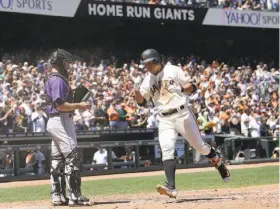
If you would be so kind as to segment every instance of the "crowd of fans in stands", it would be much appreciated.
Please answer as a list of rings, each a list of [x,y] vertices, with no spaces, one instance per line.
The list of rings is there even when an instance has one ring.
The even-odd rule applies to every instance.
[[[228,9],[247,10],[254,10],[275,11],[279,11],[279,0],[111,0],[109,1],[116,2],[134,3],[147,4],[168,5],[180,6],[201,7],[215,7]]]
[[[251,62],[244,60],[236,60],[230,63],[223,63],[215,61],[209,64],[195,56],[180,57],[175,62],[198,87],[198,91],[190,96],[190,104],[197,118],[198,125],[202,135],[210,132],[240,134],[247,136],[278,136],[280,119],[279,110],[279,68],[273,63]],[[97,63],[94,55],[86,62],[76,61],[72,66],[73,73],[69,76],[69,83],[73,89],[82,84],[92,91],[94,97],[90,100],[93,105],[91,110],[82,112],[76,110],[73,119],[78,130],[93,130],[139,128],[157,128],[156,118],[153,112],[153,104],[149,103],[146,108],[137,106],[134,97],[133,82],[134,78],[139,76],[144,77],[147,71],[139,62],[133,61],[123,64],[121,68],[116,68],[116,57],[112,56]],[[45,60],[37,60],[37,64],[30,64],[25,60],[31,60],[28,54],[4,55],[0,64],[0,127],[2,131],[11,132],[25,131],[44,132],[47,120],[47,114],[41,109],[42,101],[39,96],[44,93],[44,79],[48,72]],[[165,64],[169,64],[167,58],[163,56],[162,59]]]

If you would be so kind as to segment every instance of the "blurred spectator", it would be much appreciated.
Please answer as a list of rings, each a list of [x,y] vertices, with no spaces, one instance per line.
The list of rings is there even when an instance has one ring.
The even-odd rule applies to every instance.
[[[19,110],[19,114],[17,118],[16,118],[18,130],[21,131],[27,132],[28,126],[28,117],[26,113],[25,114],[25,109],[22,107],[20,107]]]
[[[94,119],[94,115],[93,114],[90,110],[87,110],[82,112],[82,117],[86,130],[89,130],[87,131],[91,130],[92,123]]]
[[[105,106],[101,104],[103,103],[101,101],[97,101],[97,106],[95,110],[94,111],[94,122],[93,126],[97,126],[98,123],[99,125],[99,126],[101,130],[106,126],[107,126],[107,119],[106,117]]]
[[[39,150],[36,151],[36,152],[38,156],[38,172],[36,173],[40,174],[44,174],[45,172],[45,157],[44,153]]]
[[[260,132],[260,136],[272,136],[272,130],[270,130],[270,128],[268,124],[266,123],[267,119],[264,117],[262,118],[261,119]]]
[[[141,160],[145,160],[146,161],[145,163],[145,167],[149,167],[154,161],[154,155],[151,151],[150,148],[146,148],[145,150],[145,154],[141,157]]]
[[[36,102],[35,105],[35,111],[31,114],[31,118],[33,125],[33,132],[45,132],[46,128],[46,123],[47,117],[46,113],[42,111],[41,107],[41,103],[40,102]]]
[[[120,105],[119,114],[119,128],[122,129],[127,129],[128,127],[127,115],[127,111],[125,109],[125,105],[126,107],[125,103],[123,103]]]
[[[260,135],[260,125],[261,125],[260,121],[261,117],[259,115],[255,114],[252,112],[249,124],[249,128],[251,137],[259,137]]]
[[[245,136],[254,135],[262,131],[264,126],[269,129],[266,133],[276,134],[276,126],[279,122],[279,69],[272,63],[259,62],[245,58],[240,59],[234,58],[227,62],[221,62],[215,59],[212,63],[208,63],[199,57],[192,55],[174,58],[174,63],[182,69],[187,77],[198,86],[197,92],[190,96],[189,104],[196,117],[201,134],[216,133],[222,133],[241,134]],[[113,129],[134,128],[157,128],[156,115],[152,104],[148,103],[147,108],[139,107],[135,102],[133,83],[135,79],[143,79],[147,72],[145,68],[135,60],[124,63],[119,63],[120,68],[116,67],[117,56],[101,57],[101,48],[92,51],[95,62],[92,57],[86,62],[76,61],[71,67],[72,72],[69,78],[69,82],[74,90],[79,85],[85,85],[93,94],[93,108],[89,111],[75,111],[73,119],[77,130],[101,130],[109,128]],[[40,102],[40,97],[44,92],[44,79],[46,75],[44,61],[48,58],[41,55],[34,59],[28,55],[21,57],[6,54],[0,65],[0,130],[9,132],[26,130],[31,131],[44,131],[42,118],[33,121],[41,110],[38,106]],[[219,4],[231,5],[235,4],[238,10],[238,5],[251,4],[248,2],[219,1]],[[251,7],[264,4],[268,1],[253,3]],[[183,5],[183,1],[175,1],[172,3]],[[164,58],[162,62],[166,63],[169,60]],[[23,57],[30,57],[27,62]],[[160,4],[168,3],[160,0]],[[37,130],[34,126],[41,126]],[[195,5],[194,0],[190,4]]]
[[[241,132],[244,136],[248,137],[249,135],[249,124],[250,120],[249,115],[249,111],[250,110],[246,109],[241,116]]]
[[[9,169],[13,168],[13,165],[14,157],[12,152],[7,152],[6,156],[5,169]]]
[[[27,151],[26,162],[26,168],[31,168],[33,169],[33,173],[38,173],[38,168],[39,162],[38,153],[36,151],[32,150],[31,151],[29,150]]]
[[[259,0],[261,1],[251,0],[242,1],[234,0],[220,0],[216,1],[210,0],[128,0],[130,1],[124,0],[119,0],[116,2],[122,2],[140,4],[166,5],[175,6],[184,6],[193,7],[204,8],[215,7],[228,9],[247,10],[252,10],[279,11],[279,1],[277,0]],[[115,2],[115,0],[110,0],[111,2]]]
[[[139,117],[132,126],[134,128],[146,128],[147,126],[147,119],[148,119],[147,115],[143,112],[141,112],[139,116]]]
[[[116,103],[112,103],[109,108],[108,107],[107,113],[109,117],[109,121],[110,129],[118,129],[120,127],[119,118],[119,113],[117,109],[116,108]]]
[[[132,147],[127,147],[129,146],[125,147],[125,155],[121,156],[120,159],[123,160],[125,161],[123,162],[131,161],[135,161],[135,158],[134,153],[132,149]]]
[[[99,147],[97,151],[94,153],[93,160],[92,164],[103,164],[108,165],[108,154],[107,150],[101,147]],[[112,152],[112,160],[117,159],[116,155],[115,154],[113,150]],[[104,167],[104,169],[107,169],[107,167]]]
[[[274,138],[275,136],[274,140],[277,140],[279,144],[280,129],[280,125],[276,125],[276,128],[273,134]]]

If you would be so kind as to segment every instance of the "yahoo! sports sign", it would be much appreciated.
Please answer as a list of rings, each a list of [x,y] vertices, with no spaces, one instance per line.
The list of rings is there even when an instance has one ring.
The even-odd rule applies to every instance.
[[[46,10],[51,11],[52,9],[52,1],[48,0],[40,1],[42,0],[0,0],[0,8],[4,9],[8,9],[13,10],[18,8],[18,9],[22,8],[22,9],[26,8],[38,10]]]
[[[236,10],[231,10],[213,9],[209,9],[204,19],[203,24],[204,25],[211,25],[226,26],[245,27],[266,28],[279,28],[279,13],[277,12],[266,12],[258,11]]]
[[[40,15],[57,16],[70,17],[74,17],[75,14],[77,9],[80,4],[81,0],[0,0],[0,12],[12,12],[16,13],[35,14]]]

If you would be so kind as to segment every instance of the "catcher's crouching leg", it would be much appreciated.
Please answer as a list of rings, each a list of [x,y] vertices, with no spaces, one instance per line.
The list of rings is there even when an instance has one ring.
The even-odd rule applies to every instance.
[[[52,157],[51,166],[51,172],[50,172],[52,187],[52,202],[54,206],[65,205],[69,204],[68,203],[68,201],[66,198],[66,185],[64,172],[65,166],[65,160],[62,154],[58,156],[54,156]]]
[[[69,201],[68,205],[70,206],[85,205],[90,205],[90,200],[87,198],[82,196],[81,191],[81,183],[80,168],[79,170],[80,164],[80,159],[79,154],[77,148],[74,148],[71,153],[67,156],[66,157],[66,163],[65,167],[66,181],[68,187],[69,195]]]

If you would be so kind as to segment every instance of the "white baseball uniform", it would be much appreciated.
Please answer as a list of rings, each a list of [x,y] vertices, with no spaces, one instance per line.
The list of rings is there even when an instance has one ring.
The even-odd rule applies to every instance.
[[[189,82],[182,69],[173,65],[165,65],[162,71],[156,75],[149,73],[144,79],[140,87],[140,93],[147,101],[152,98],[157,113],[156,117],[159,123],[159,140],[162,152],[162,160],[170,160],[174,159],[174,154],[177,137],[179,133],[189,142],[191,146],[203,155],[208,155],[210,152],[210,146],[203,141],[196,123],[196,120],[191,110],[188,106],[189,99],[187,94],[181,92],[173,93],[169,89],[176,87],[184,86]],[[167,116],[161,114],[172,109],[177,109],[177,112]]]

